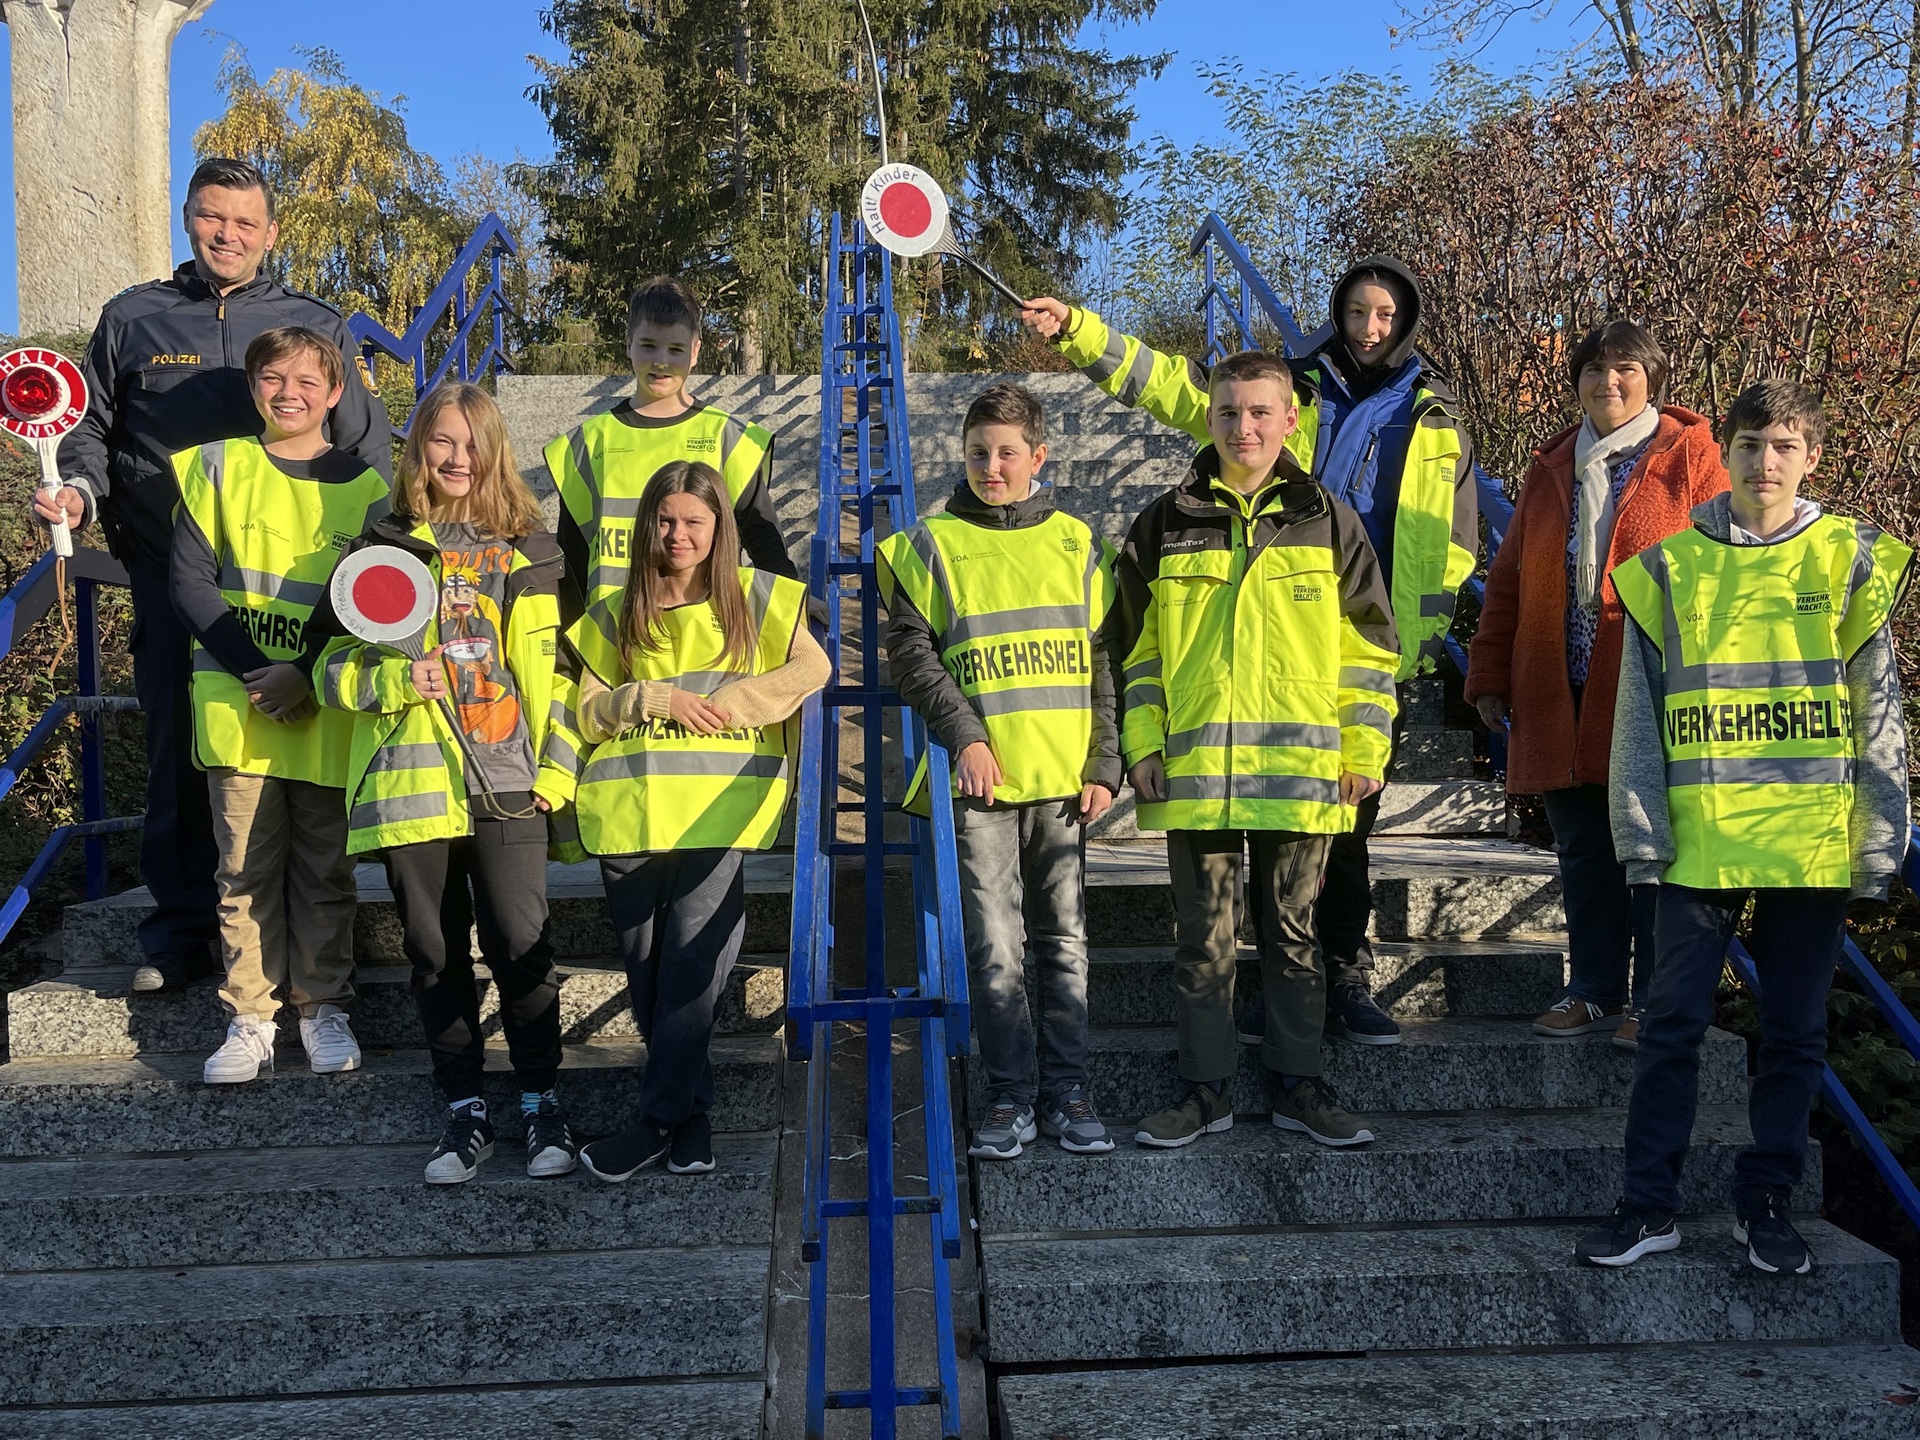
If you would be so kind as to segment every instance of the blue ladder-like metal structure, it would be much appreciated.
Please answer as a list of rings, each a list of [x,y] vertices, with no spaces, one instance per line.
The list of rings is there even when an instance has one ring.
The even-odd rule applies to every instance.
[[[876,1440],[893,1437],[902,1407],[938,1406],[943,1438],[961,1435],[949,1262],[963,1254],[948,1063],[968,1050],[969,1016],[952,813],[945,805],[908,822],[909,840],[889,842],[881,763],[888,711],[897,710],[906,774],[926,757],[932,794],[949,793],[949,756],[881,677],[875,550],[877,521],[903,532],[916,520],[902,332],[894,306],[890,259],[857,225],[847,239],[838,213],[832,218],[822,352],[819,518],[811,552],[811,595],[826,607],[825,647],[834,664],[833,680],[802,711],[788,992],[789,1046],[808,1063],[807,1144],[802,1252],[810,1271],[807,1436],[823,1436],[826,1410],[865,1409]],[[864,1223],[869,1291],[867,1384],[864,1388],[827,1389],[828,1260],[834,1221]],[[896,1220],[922,1214],[929,1216],[937,1382],[902,1384],[896,1345]],[[863,1197],[833,1197],[832,1064],[836,1025],[853,1026],[836,1043],[865,1046],[866,1183]],[[899,1193],[894,1154],[893,1034],[899,1022],[912,1023],[918,1034],[928,1181],[925,1193]],[[914,984],[889,985],[884,882],[890,858],[912,865]],[[842,860],[859,870],[865,950],[860,983],[842,984],[836,974],[836,873]],[[840,800],[840,736],[844,719],[858,723],[863,743],[864,795],[854,802]],[[847,555],[842,522],[857,516],[858,551]],[[858,606],[857,624],[848,627],[848,602]]]
[[[1304,335],[1290,308],[1279,297],[1218,213],[1210,213],[1197,229],[1189,250],[1203,262],[1206,363],[1214,363],[1228,352],[1226,322],[1241,345],[1256,346],[1256,318],[1281,335],[1289,356],[1305,355],[1318,338]],[[1821,1094],[1849,1131],[1910,1221],[1920,1228],[1920,1188],[1830,1065],[1823,1066]],[[1920,1061],[1920,1024],[1852,939],[1844,940],[1840,967],[1854,978],[1910,1054]],[[1475,474],[1480,510],[1487,527],[1487,558],[1490,564],[1510,525],[1514,509],[1501,484],[1476,465]],[[1754,962],[1743,942],[1736,937],[1729,945],[1728,959],[1737,977],[1757,994],[1760,986]],[[1900,877],[1909,888],[1920,894],[1920,824],[1912,827]],[[1447,636],[1447,652],[1462,676],[1467,670],[1467,655],[1456,638]],[[1504,735],[1493,735],[1495,773],[1504,773]],[[1465,586],[1477,602],[1484,603],[1485,581],[1477,572]]]

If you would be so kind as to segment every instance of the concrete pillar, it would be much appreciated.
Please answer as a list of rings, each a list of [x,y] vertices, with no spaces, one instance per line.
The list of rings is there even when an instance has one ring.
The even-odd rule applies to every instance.
[[[169,274],[176,221],[170,195],[170,49],[180,28],[206,11],[213,0],[0,0],[0,15],[10,28],[20,331],[28,335],[91,329],[104,302],[128,286]]]

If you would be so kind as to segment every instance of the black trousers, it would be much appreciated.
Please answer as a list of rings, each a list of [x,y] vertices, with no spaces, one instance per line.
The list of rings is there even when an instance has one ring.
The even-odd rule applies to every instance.
[[[481,950],[498,992],[500,1015],[513,1067],[523,1090],[544,1091],[554,1086],[561,1059],[560,985],[552,963],[546,892],[547,823],[544,816],[507,820],[476,818],[472,836],[392,847],[383,856],[404,932],[403,945],[412,967],[412,988],[432,1059],[435,1081],[449,1102],[481,1094],[484,1046],[470,935],[477,923]],[[529,809],[528,797],[501,796],[505,800]]]
[[[191,633],[173,610],[167,564],[137,557],[128,563],[134,619],[130,640],[136,694],[143,712],[147,766],[146,813],[140,848],[140,873],[157,907],[139,926],[138,937],[143,953],[151,957],[177,955],[204,962],[210,960],[209,944],[217,938],[215,870],[216,855],[206,774],[194,764],[194,733],[191,703]]]
[[[1358,804],[1354,830],[1331,837],[1323,883],[1314,911],[1315,927],[1321,946],[1327,984],[1356,983],[1371,991],[1374,959],[1368,936],[1372,912],[1369,837],[1377,820],[1385,786]],[[1397,713],[1392,732],[1392,747],[1385,773],[1389,783],[1404,727],[1402,719]]]
[[[1748,1104],[1753,1143],[1735,1158],[1736,1201],[1743,1204],[1759,1192],[1787,1193],[1801,1179],[1807,1147],[1810,1109],[1822,1077],[1826,1046],[1827,997],[1845,938],[1846,889],[1703,890],[1664,882],[1658,888],[1655,927],[1657,956],[1639,1035],[1625,1135],[1625,1200],[1637,1208],[1677,1214],[1682,1204],[1679,1182],[1697,1111],[1699,1050],[1710,1023],[1727,947],[1750,893],[1757,895],[1750,948],[1760,982],[1758,1009],[1762,1038]]]
[[[625,966],[637,1025],[649,1049],[641,1086],[641,1119],[667,1131],[714,1106],[714,1078],[710,1052],[717,1011],[745,937],[743,853],[737,850],[699,849],[601,858],[601,870],[617,945]]]

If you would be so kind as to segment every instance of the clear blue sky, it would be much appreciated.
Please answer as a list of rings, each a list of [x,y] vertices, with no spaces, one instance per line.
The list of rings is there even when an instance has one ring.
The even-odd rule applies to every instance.
[[[202,19],[183,29],[173,51],[172,108],[175,211],[191,164],[195,127],[221,112],[214,78],[227,45],[238,42],[262,77],[281,65],[298,63],[295,47],[324,46],[338,54],[354,81],[390,97],[403,95],[413,143],[445,162],[472,150],[502,159],[544,157],[551,147],[543,119],[524,93],[533,78],[530,53],[559,54],[540,26],[540,0],[217,0]],[[1175,53],[1161,80],[1141,86],[1135,100],[1142,139],[1163,133],[1183,143],[1221,132],[1217,108],[1195,75],[1196,64],[1236,54],[1255,70],[1294,69],[1309,77],[1352,68],[1400,71],[1419,84],[1435,57],[1407,45],[1395,50],[1387,30],[1401,19],[1395,0],[1353,0],[1327,7],[1278,7],[1270,0],[1165,0],[1147,25],[1114,27],[1108,35],[1113,46]],[[1565,48],[1592,29],[1576,0],[1563,0],[1561,16],[1515,27],[1488,51],[1484,63],[1499,71],[1530,63],[1539,51]],[[16,318],[11,137],[0,154],[0,333],[12,332]],[[1,116],[11,126],[10,70],[0,65]],[[184,236],[176,236],[176,252],[185,256]]]

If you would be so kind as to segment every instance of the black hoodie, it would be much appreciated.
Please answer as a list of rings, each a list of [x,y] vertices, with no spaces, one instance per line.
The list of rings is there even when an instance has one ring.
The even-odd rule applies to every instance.
[[[887,650],[890,677],[905,703],[921,715],[935,738],[955,757],[969,744],[989,741],[987,727],[941,662],[938,642],[931,625],[903,592],[895,591],[882,637]],[[1086,783],[1099,783],[1117,796],[1122,776],[1118,742],[1113,618],[1094,636],[1092,674],[1092,734],[1083,776]],[[963,483],[948,500],[947,514],[987,529],[1025,529],[1045,522],[1055,511],[1052,487],[1037,484],[1026,499],[1006,505],[989,505]]]

